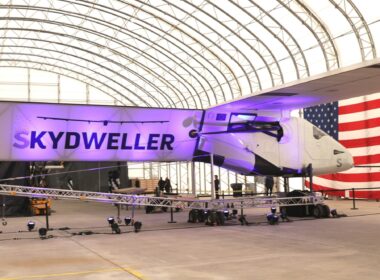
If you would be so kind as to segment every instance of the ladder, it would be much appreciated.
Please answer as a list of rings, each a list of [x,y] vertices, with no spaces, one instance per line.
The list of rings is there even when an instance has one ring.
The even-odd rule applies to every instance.
[[[239,198],[211,200],[212,199],[193,199],[177,197],[156,197],[152,196],[109,193],[84,191],[31,187],[12,185],[0,184],[0,195],[19,196],[34,198],[61,199],[88,201],[134,206],[149,206],[173,208],[186,209],[208,209],[213,210],[225,209],[232,205],[236,208],[264,208],[288,206],[315,205],[323,203],[323,197],[314,195],[298,197],[243,197]]]

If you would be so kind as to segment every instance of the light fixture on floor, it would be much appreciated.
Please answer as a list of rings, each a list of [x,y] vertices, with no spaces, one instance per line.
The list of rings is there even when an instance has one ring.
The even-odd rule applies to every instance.
[[[35,227],[35,222],[32,221],[28,221],[27,226],[29,231],[32,231]]]
[[[47,229],[45,228],[41,228],[38,230],[40,238],[42,239],[46,239],[47,237]]]
[[[283,222],[290,222],[290,220],[287,215],[286,209],[285,208],[281,208],[280,213],[281,213],[280,216]]]
[[[135,221],[134,224],[134,228],[136,233],[140,231],[142,226],[142,223],[139,221]]]
[[[108,217],[107,220],[110,226],[111,225],[115,223],[115,221],[114,217]]]
[[[125,217],[124,220],[126,226],[127,226],[131,223],[132,219],[131,217]]]
[[[223,211],[225,218],[228,218],[229,216],[229,209],[228,211],[227,209]]]
[[[330,212],[330,213],[333,218],[337,218],[338,216],[337,210],[336,209],[332,209]]]
[[[111,224],[112,233],[120,234],[121,232],[121,231],[118,224],[114,222],[114,223]]]

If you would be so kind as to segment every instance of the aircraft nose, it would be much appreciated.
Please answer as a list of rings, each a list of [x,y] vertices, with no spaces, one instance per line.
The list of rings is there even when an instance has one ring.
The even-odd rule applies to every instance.
[[[353,157],[350,152],[346,148],[341,145],[339,145],[338,149],[334,149],[334,155],[338,156],[337,157],[337,163],[341,162],[341,166],[337,165],[341,171],[347,170],[353,167],[354,165],[354,161]]]
[[[345,153],[346,155],[346,159],[344,165],[346,165],[347,169],[349,169],[353,167],[354,165],[354,160],[352,154],[346,149]]]

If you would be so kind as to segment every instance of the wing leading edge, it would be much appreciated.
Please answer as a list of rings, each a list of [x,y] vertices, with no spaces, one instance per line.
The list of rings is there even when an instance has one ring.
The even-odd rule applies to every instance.
[[[212,107],[208,110],[221,109],[228,111],[263,111],[267,110],[274,111],[289,111],[294,109],[310,107],[316,105],[350,98],[380,92],[380,59],[373,60],[328,72],[274,88],[261,91],[255,94]]]

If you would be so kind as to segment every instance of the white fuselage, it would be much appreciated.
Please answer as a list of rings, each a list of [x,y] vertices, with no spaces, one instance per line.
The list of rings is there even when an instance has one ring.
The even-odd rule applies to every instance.
[[[307,166],[311,163],[314,175],[330,173],[334,173],[346,170],[353,166],[353,159],[349,152],[337,141],[304,119],[296,118],[290,118],[282,119],[279,123],[283,130],[283,135],[279,141],[274,137],[261,132],[232,133],[209,135],[202,136],[199,144],[198,149],[224,158],[223,167],[246,175],[252,174],[302,176]]]

